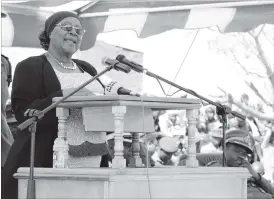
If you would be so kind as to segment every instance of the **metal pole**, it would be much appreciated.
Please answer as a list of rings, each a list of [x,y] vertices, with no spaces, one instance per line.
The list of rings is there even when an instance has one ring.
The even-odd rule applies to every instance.
[[[35,152],[35,138],[37,122],[35,121],[29,126],[29,130],[31,133],[31,147],[30,152],[31,150],[30,157],[30,173],[28,181],[27,198],[28,199],[35,199],[35,185],[34,174],[34,170]]]
[[[57,105],[61,103],[74,94],[78,91],[83,88],[87,85],[100,77],[100,76],[114,68],[114,66],[108,66],[102,71],[93,77],[89,80],[84,83],[76,88],[75,89],[75,90],[70,93],[66,96],[65,96],[49,106],[40,112],[39,113],[37,116],[38,118],[43,117],[43,115],[47,113],[49,111],[55,108],[56,108]],[[35,122],[36,118],[34,117],[33,117],[29,119],[20,124],[17,128],[17,130],[21,131],[29,126],[34,122]]]

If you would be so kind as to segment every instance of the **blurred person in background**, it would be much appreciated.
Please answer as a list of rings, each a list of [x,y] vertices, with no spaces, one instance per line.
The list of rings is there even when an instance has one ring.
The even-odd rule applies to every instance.
[[[210,105],[206,107],[205,112],[206,127],[207,133],[211,131],[211,130],[216,128],[216,127],[220,125],[220,123],[218,119],[217,118],[216,112],[216,108],[213,106]]]
[[[159,123],[159,118],[162,113],[163,115],[163,111],[153,111],[153,115],[154,123],[155,130],[156,132],[160,132],[161,130]]]
[[[239,129],[240,128],[239,125],[239,120],[235,117],[233,117],[229,119],[228,122],[228,129],[232,130],[233,129]]]
[[[222,140],[223,135],[222,132],[222,126],[220,126],[216,128],[211,130],[208,134],[206,138],[203,141],[203,143],[201,147],[201,153],[218,153],[222,152],[221,142]]]
[[[151,158],[154,162],[155,166],[166,165],[174,165],[172,166],[178,165],[179,161],[179,157],[175,157],[175,154],[178,150],[178,143],[176,139],[169,137],[163,137],[161,138],[160,138],[158,147],[157,148]]]
[[[252,166],[254,158],[251,157],[254,156],[254,142],[251,134],[243,130],[236,129],[234,130],[229,130],[226,135],[226,150],[225,154],[227,166],[230,167],[242,167],[246,168],[249,172],[251,176],[247,182],[247,199],[273,199],[274,195],[274,189],[271,185],[269,181],[265,179],[262,175],[255,170]],[[212,161],[206,166],[215,167],[222,167],[222,163],[219,161]]]
[[[14,140],[13,136],[7,122],[6,113],[6,105],[9,97],[9,93],[8,89],[11,83],[12,79],[12,69],[11,64],[7,56],[1,55],[1,168],[4,166],[12,144],[13,144]]]
[[[265,170],[265,174],[264,177],[272,182],[273,185],[274,183],[274,127],[273,123],[269,122],[268,127],[269,127],[268,131],[267,131],[261,146],[263,151],[263,157],[262,161],[264,165]]]

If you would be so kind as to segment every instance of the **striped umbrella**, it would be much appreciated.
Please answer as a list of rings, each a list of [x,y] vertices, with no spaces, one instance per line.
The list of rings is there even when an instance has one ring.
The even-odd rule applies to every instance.
[[[274,24],[274,2],[270,0],[268,1],[259,1],[231,3],[224,2],[216,4],[216,1],[183,1],[173,0],[165,1],[161,0],[133,1],[125,0],[107,1],[103,0],[99,1],[78,1],[62,0],[60,1],[51,0],[47,1],[23,1],[19,3],[5,2],[2,3],[3,12],[7,14],[6,20],[10,20],[8,24],[13,28],[7,27],[6,30],[15,31],[12,33],[2,35],[5,40],[5,35],[9,35],[12,46],[21,47],[40,47],[39,41],[37,37],[42,30],[46,19],[51,13],[61,10],[69,10],[77,12],[81,18],[82,23],[86,30],[82,43],[81,50],[90,49],[94,44],[99,33],[108,32],[118,30],[134,30],[139,37],[143,38],[159,34],[172,29],[193,29],[217,26],[220,32],[226,33],[233,32],[245,32],[253,29],[262,24]],[[5,26],[2,25],[4,32]]]

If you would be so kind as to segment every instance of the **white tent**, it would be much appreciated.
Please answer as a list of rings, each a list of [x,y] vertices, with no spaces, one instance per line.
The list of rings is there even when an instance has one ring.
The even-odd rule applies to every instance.
[[[90,62],[100,71],[104,66],[100,64],[101,58],[107,55],[115,57],[115,51],[102,47],[102,42],[133,50],[137,56],[131,56],[137,61],[143,63],[144,67],[155,73],[179,84],[184,87],[192,89],[198,93],[207,97],[222,94],[218,87],[219,86],[238,96],[244,93],[253,94],[246,86],[244,81],[247,77],[243,70],[227,57],[210,49],[208,43],[220,35],[229,32],[239,32],[251,30],[261,24],[268,23],[273,24],[273,10],[269,12],[273,6],[273,1],[240,1],[236,2],[222,1],[179,1],[139,1],[139,4],[124,0],[118,1],[76,1],[63,0],[59,1],[25,1],[20,3],[11,1],[3,1],[2,8],[8,17],[2,19],[3,27],[10,27],[11,21],[15,26],[2,30],[3,41],[9,40],[11,47],[2,47],[3,53],[10,57],[13,66],[23,59],[44,52],[38,46],[32,33],[26,28],[22,33],[30,33],[31,41],[27,42],[28,35],[23,41],[17,31],[20,23],[13,21],[24,15],[31,22],[43,22],[50,13],[62,10],[73,10],[79,12],[86,25],[90,18],[98,30],[90,33],[96,33],[95,37],[91,34],[86,35],[85,41],[97,40],[94,47],[91,43],[89,47],[84,46],[76,56]],[[144,92],[156,95],[164,95],[156,80],[145,76],[141,88]],[[120,80],[121,75],[126,79],[123,83],[133,89],[135,82],[124,74],[113,73],[109,75]],[[256,80],[262,89],[268,83],[262,79]],[[254,24],[243,23],[245,15],[249,16]],[[176,89],[170,90],[170,86],[163,85],[166,92],[173,93]],[[36,30],[41,30],[43,23],[38,26],[34,26]],[[14,30],[13,38],[7,38],[9,34]],[[172,17],[165,20],[166,15]],[[267,34],[274,34],[270,30]],[[185,94],[181,92],[176,96]],[[274,49],[269,49],[270,54]],[[129,12],[134,13],[129,16]]]

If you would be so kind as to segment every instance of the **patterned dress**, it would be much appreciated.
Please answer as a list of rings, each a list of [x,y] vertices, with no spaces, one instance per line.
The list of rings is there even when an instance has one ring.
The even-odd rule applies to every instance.
[[[96,167],[100,167],[101,157],[102,155],[106,155],[108,153],[107,148],[105,143],[107,139],[106,132],[88,132],[84,130],[82,111],[81,109],[70,109],[70,114],[67,121],[67,133],[69,148],[69,155],[68,164],[70,168],[79,168]],[[60,82],[62,89],[71,88],[76,88],[91,78],[90,74],[84,73],[63,73],[55,69],[54,70]],[[102,86],[96,81],[95,81],[84,87],[92,92],[102,94],[104,91]]]

